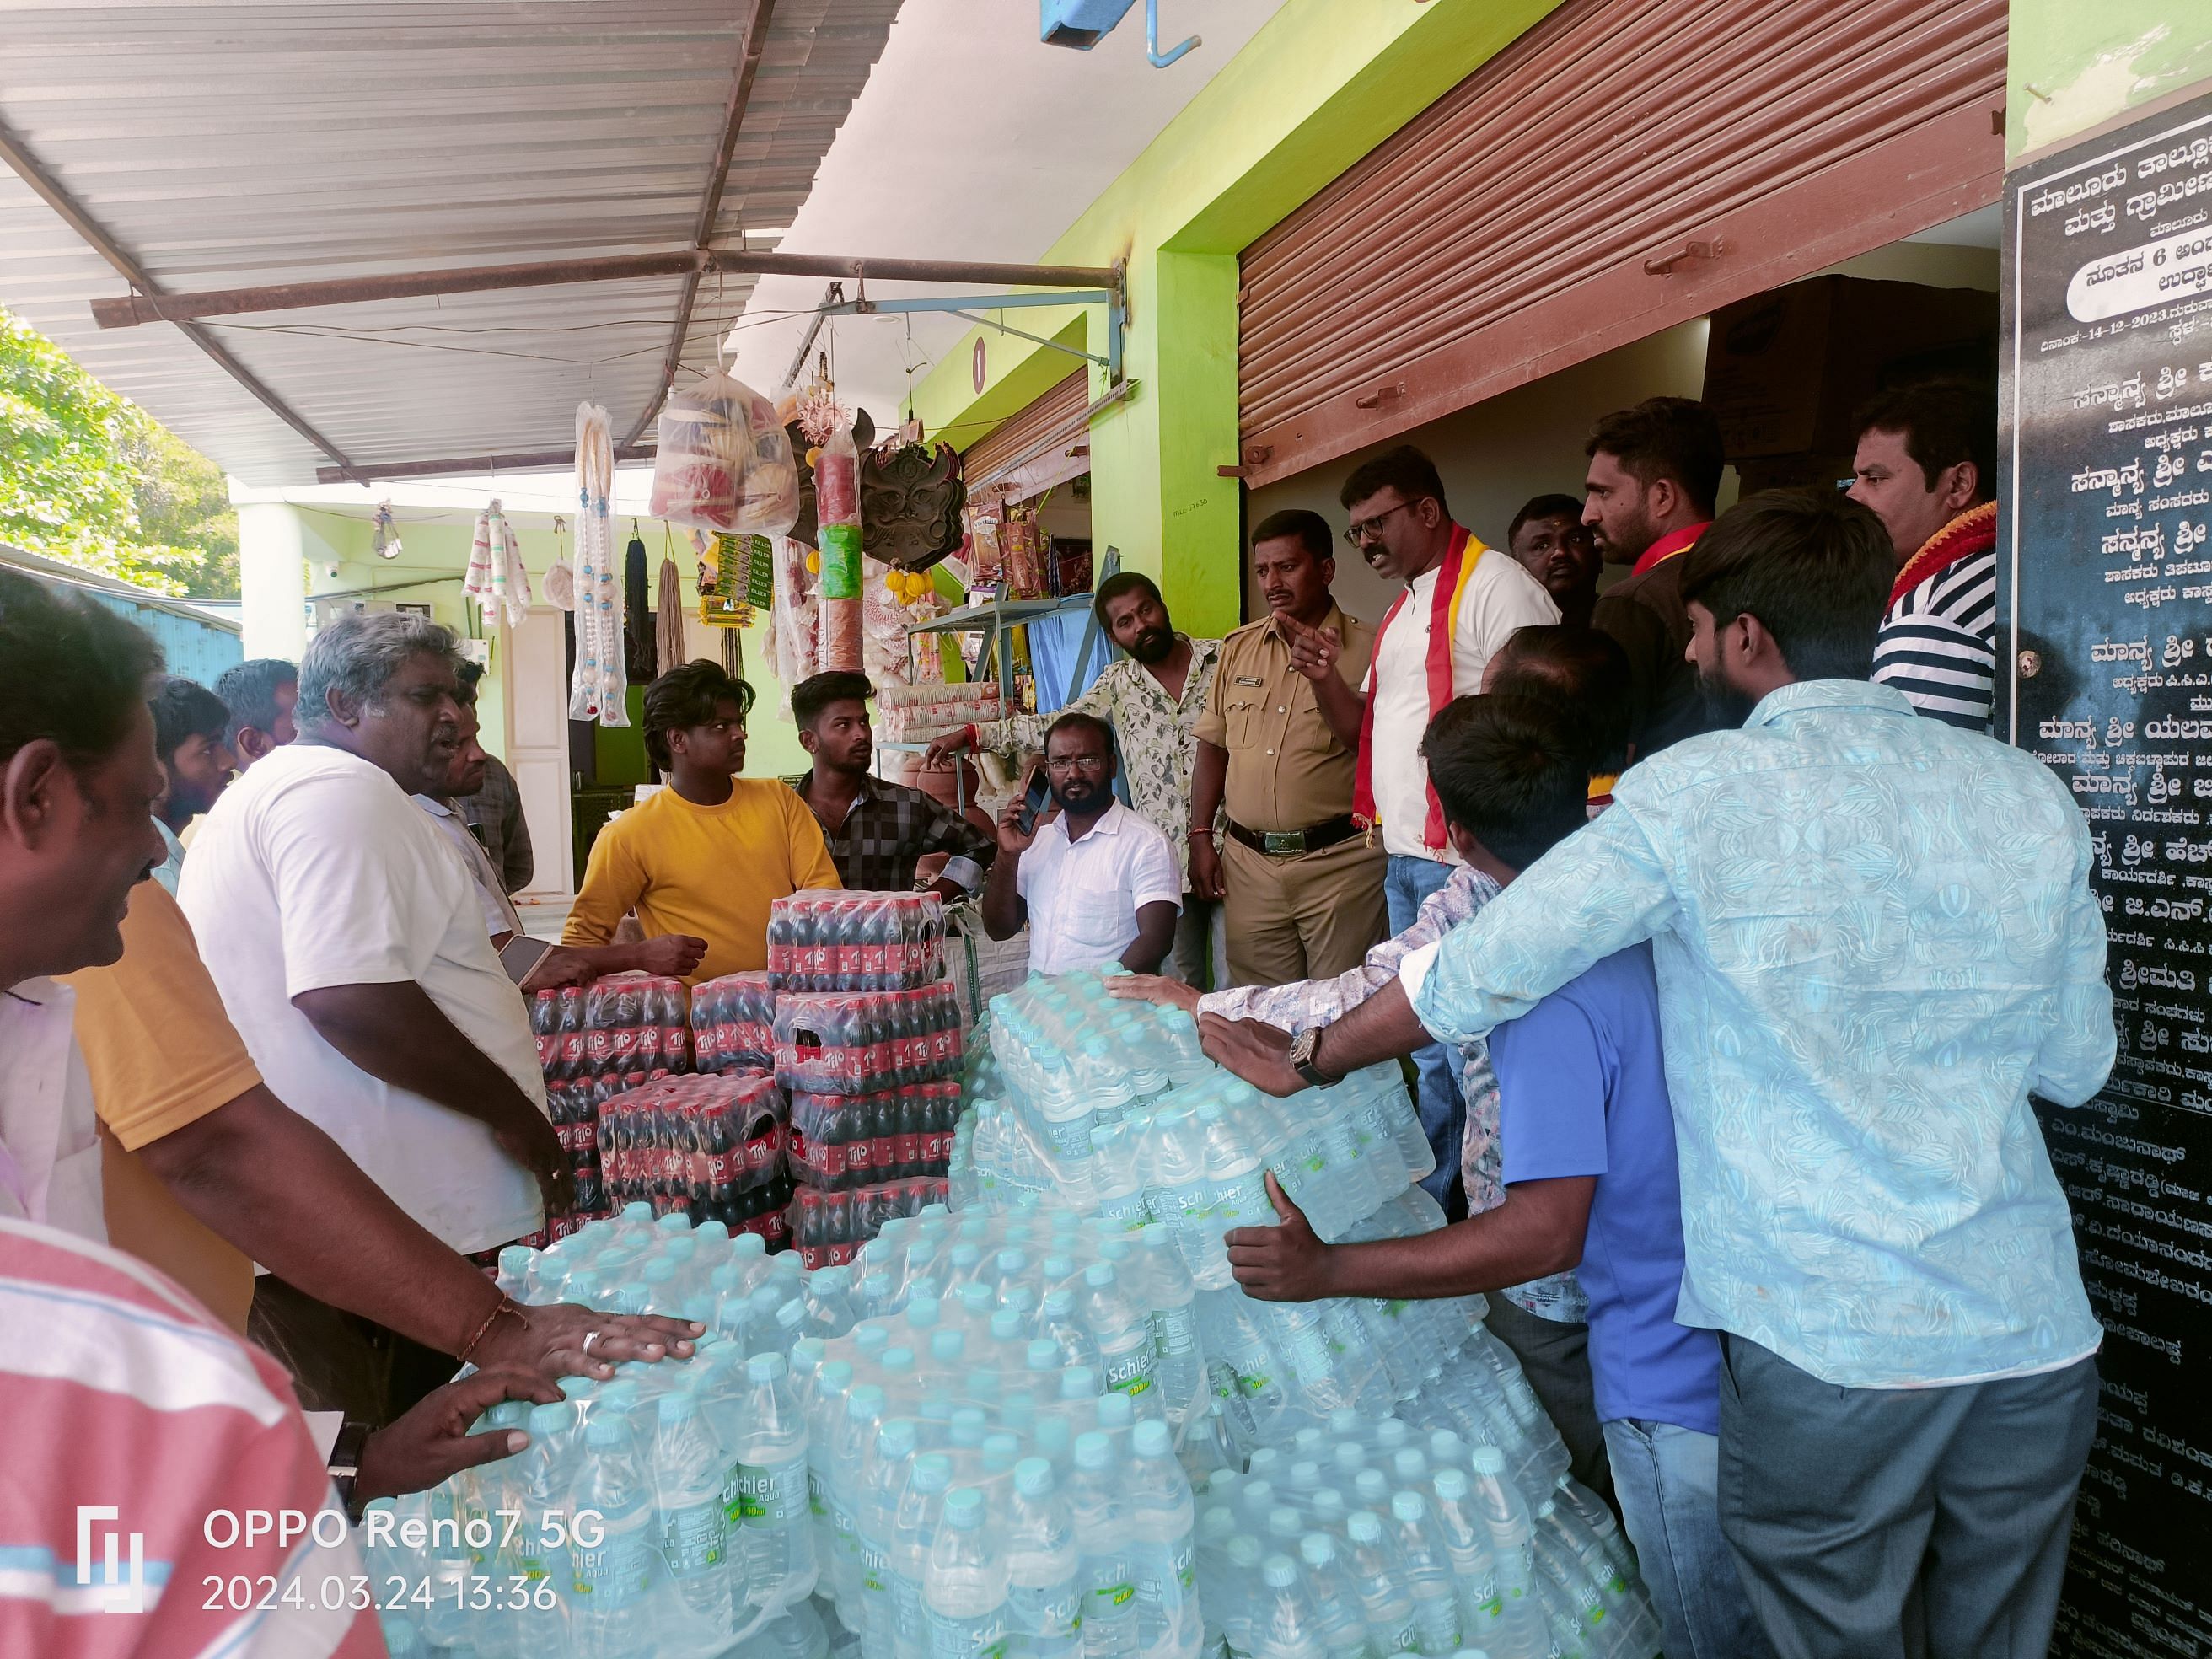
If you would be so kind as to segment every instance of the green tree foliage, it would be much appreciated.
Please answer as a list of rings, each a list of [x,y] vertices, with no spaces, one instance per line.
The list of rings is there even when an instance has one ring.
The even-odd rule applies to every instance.
[[[167,594],[232,599],[239,594],[238,528],[222,471],[131,402],[102,386],[51,341],[0,308],[0,541]]]

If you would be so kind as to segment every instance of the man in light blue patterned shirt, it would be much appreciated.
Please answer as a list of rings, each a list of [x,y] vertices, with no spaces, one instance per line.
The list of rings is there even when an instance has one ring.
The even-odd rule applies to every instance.
[[[1397,990],[1372,997],[1301,1058],[1326,1077],[1430,1039],[1462,1042],[1516,1016],[1605,956],[1651,939],[1679,1149],[1686,1260],[1678,1318],[1723,1331],[1722,1521],[1762,1625],[1784,1655],[1904,1655],[1908,1607],[1934,1655],[2043,1655],[2055,1614],[2077,1484],[2095,1426],[2097,1327],[2081,1284],[2069,1212],[2027,1097],[2079,1105],[2102,1084],[2116,1052],[2101,914],[2090,890],[2088,831],[2063,785],[2027,755],[1916,714],[1901,694],[1866,683],[1894,559],[1877,520],[1828,492],[1775,492],[1740,504],[1684,558],[1693,659],[1716,708],[1744,726],[1686,740],[1626,774],[1612,809],[1559,846],[1439,946],[1408,957]],[[1208,1052],[1268,1087],[1285,1081],[1279,1042],[1261,1028],[1208,1023]]]

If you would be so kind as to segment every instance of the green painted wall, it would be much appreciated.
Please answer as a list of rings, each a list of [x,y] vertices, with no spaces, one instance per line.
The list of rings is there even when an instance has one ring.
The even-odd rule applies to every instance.
[[[1243,248],[1550,10],[1557,0],[1289,0],[1041,258],[1081,264],[1127,261],[1132,316],[1126,351],[1136,395],[1099,416],[1091,430],[1093,541],[1120,548],[1125,567],[1158,574],[1181,627],[1218,635],[1239,621],[1239,484],[1217,471],[1236,462],[1237,256]],[[915,392],[915,407],[929,429],[964,446],[1066,372],[1064,356],[995,335],[987,336],[988,380],[980,396],[970,381],[972,338],[946,356]],[[1044,334],[1081,320],[1073,313],[1050,313]],[[1095,350],[1104,337],[1102,311],[1086,331]],[[1105,390],[1102,371],[1092,370],[1093,395]]]
[[[2203,0],[2010,0],[2007,111],[2008,160],[2057,144],[2140,106],[2212,77],[2212,5]]]

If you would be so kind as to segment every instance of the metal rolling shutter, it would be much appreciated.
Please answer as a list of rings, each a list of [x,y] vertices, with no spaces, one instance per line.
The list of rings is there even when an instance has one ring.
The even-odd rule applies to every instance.
[[[1328,460],[1740,298],[1790,281],[1996,200],[2002,176],[2006,0],[1568,0],[1243,252],[1240,315],[1240,434],[1249,482],[1260,484]]]
[[[1008,485],[1012,499],[1023,499],[1090,471],[1087,441],[1089,395],[1087,371],[1079,368],[963,450],[963,474],[970,498],[980,497],[986,489]]]

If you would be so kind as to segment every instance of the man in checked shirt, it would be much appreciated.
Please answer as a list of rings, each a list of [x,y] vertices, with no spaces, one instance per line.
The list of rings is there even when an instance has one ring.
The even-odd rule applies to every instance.
[[[949,854],[942,872],[929,887],[949,902],[977,889],[997,849],[995,840],[921,790],[871,776],[872,739],[866,704],[874,690],[864,674],[830,671],[805,679],[792,693],[792,709],[801,744],[814,762],[811,770],[788,782],[820,821],[830,854],[847,890],[909,890],[915,886],[918,861],[933,853]]]

